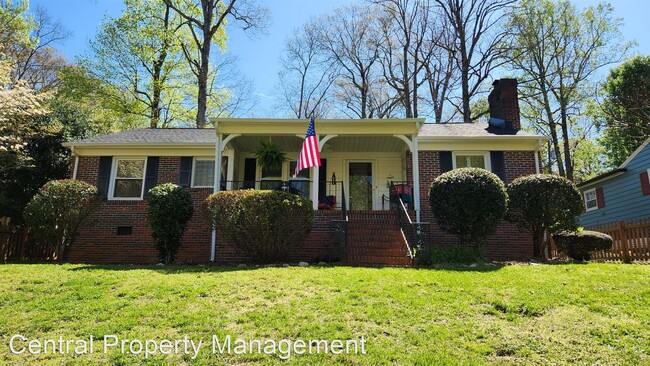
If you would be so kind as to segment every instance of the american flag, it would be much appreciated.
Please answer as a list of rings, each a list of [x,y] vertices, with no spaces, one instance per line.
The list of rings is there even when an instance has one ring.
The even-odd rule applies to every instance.
[[[314,123],[314,118],[312,115],[310,122],[302,147],[295,170],[294,176],[297,176],[302,169],[309,168],[313,166],[321,166],[319,149],[318,142],[318,138],[316,137]]]

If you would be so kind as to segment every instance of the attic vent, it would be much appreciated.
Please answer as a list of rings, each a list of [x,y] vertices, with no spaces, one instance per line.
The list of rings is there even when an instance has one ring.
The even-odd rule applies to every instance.
[[[119,226],[121,227],[117,227],[117,235],[120,236],[128,235],[132,235],[132,226]]]

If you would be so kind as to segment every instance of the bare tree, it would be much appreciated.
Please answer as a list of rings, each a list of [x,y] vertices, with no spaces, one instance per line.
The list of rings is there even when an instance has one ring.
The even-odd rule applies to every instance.
[[[63,55],[51,46],[61,43],[70,37],[71,33],[64,28],[62,24],[52,18],[40,4],[35,10],[33,27],[29,36],[31,41],[27,43],[14,43],[8,55],[13,61],[12,80],[24,80],[31,89],[52,89],[58,85],[57,72],[67,64]]]
[[[445,106],[449,105],[449,95],[459,78],[459,71],[457,68],[453,53],[446,45],[450,44],[453,37],[453,32],[447,24],[446,19],[438,14],[439,9],[435,8],[430,8],[429,22],[427,24],[427,34],[425,38],[425,42],[421,50],[426,82],[426,86],[428,93],[428,97],[423,99],[429,104],[435,123],[442,123],[446,120],[444,117]],[[448,118],[452,118],[457,111],[455,109]]]
[[[191,44],[183,44],[183,52],[192,72],[197,79],[198,90],[197,94],[197,112],[196,119],[197,127],[202,128],[207,124],[206,116],[208,96],[208,82],[210,71],[210,56],[213,42],[224,41],[226,23],[230,20],[239,23],[244,30],[265,28],[268,9],[257,6],[253,1],[241,0],[165,0],[163,1],[182,17],[191,32]]]
[[[379,21],[382,34],[382,41],[378,45],[380,52],[380,61],[386,83],[395,90],[396,96],[404,111],[407,118],[418,117],[419,89],[427,81],[421,74],[432,55],[433,48],[426,48],[427,24],[429,20],[429,0],[375,0],[374,3],[378,5],[381,12]]]
[[[355,5],[336,10],[334,14],[325,18],[323,27],[320,35],[324,51],[328,53],[329,61],[335,63],[340,70],[339,76],[335,82],[336,89],[335,94],[336,100],[344,106],[342,113],[358,118],[371,118],[378,115],[372,106],[374,97],[372,89],[378,80],[380,71],[377,70],[379,56],[378,45],[380,43],[376,17],[368,7]]]
[[[471,113],[471,102],[473,97],[480,92],[483,81],[487,79],[491,71],[505,62],[505,50],[502,46],[501,40],[504,30],[501,24],[509,8],[517,0],[434,0],[453,32],[453,37],[450,43],[444,46],[454,55],[460,73],[461,89],[461,98],[460,103],[455,105],[462,115],[465,122],[470,122],[474,119]]]
[[[322,21],[313,21],[296,30],[292,36],[286,40],[283,53],[280,60],[281,69],[278,75],[284,104],[289,107],[297,119],[304,118],[313,114],[317,116],[324,117],[328,112],[331,97],[330,92],[338,71],[335,62],[324,52],[319,35],[322,33]]]

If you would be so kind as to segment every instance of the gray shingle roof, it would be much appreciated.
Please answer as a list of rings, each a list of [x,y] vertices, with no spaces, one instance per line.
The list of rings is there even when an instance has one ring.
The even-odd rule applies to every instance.
[[[214,144],[216,140],[215,130],[211,128],[204,129],[190,128],[158,128],[154,129],[146,128],[125,131],[97,136],[82,140],[73,142],[73,144],[108,144],[112,143],[117,144],[163,144],[167,143],[182,144]]]
[[[483,137],[504,135],[515,136],[528,136],[533,137],[537,135],[521,130],[518,131],[514,134],[510,133],[497,133],[487,130],[488,126],[487,123],[452,123],[442,124],[424,123],[421,128],[418,136],[423,137],[445,137],[449,136],[460,137]]]
[[[146,128],[125,131],[97,136],[82,140],[69,143],[67,145],[100,144],[213,144],[217,141],[214,129],[210,128],[203,129],[191,128],[158,128],[154,129]],[[506,135],[524,137],[535,137],[536,135],[520,130],[516,134],[502,133],[495,133],[487,130],[487,124],[483,123],[450,123],[446,124],[423,124],[418,135],[422,137],[484,137]]]

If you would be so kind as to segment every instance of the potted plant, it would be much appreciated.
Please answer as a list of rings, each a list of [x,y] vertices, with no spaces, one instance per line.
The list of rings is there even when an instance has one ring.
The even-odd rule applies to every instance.
[[[262,141],[259,147],[254,151],[255,157],[256,155],[258,165],[262,168],[262,180],[282,181],[282,169],[283,163],[287,161],[286,152],[276,143],[270,140],[268,142]],[[269,186],[262,188],[273,189],[274,187]]]

